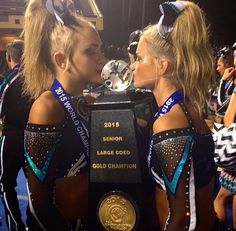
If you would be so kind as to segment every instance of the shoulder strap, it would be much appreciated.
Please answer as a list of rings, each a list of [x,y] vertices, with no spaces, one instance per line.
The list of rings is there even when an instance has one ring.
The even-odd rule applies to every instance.
[[[190,127],[193,131],[196,131],[192,118],[188,110],[187,109],[187,108],[182,101],[179,103],[179,104],[183,111],[189,123]]]

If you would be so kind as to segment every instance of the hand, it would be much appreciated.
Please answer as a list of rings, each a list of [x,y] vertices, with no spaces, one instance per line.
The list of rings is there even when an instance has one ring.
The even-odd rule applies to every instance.
[[[226,68],[222,77],[222,80],[226,80],[232,76],[235,72],[235,68],[233,67],[229,67],[231,68]]]
[[[210,119],[205,119],[205,121],[207,125],[210,129],[212,129],[214,124],[214,121]]]

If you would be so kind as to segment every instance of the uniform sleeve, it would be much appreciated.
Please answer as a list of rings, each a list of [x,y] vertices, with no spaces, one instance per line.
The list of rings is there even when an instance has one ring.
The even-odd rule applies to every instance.
[[[55,183],[55,179],[57,174],[57,164],[58,149],[62,132],[62,126],[51,126],[41,125],[27,124],[25,132],[24,142],[25,144],[25,152],[27,175],[27,179],[29,190],[30,207],[33,214],[41,227],[45,230],[69,230],[66,220],[62,217],[55,205],[53,195]]]
[[[153,160],[153,166],[152,173],[155,180],[159,175],[159,179],[158,184],[161,178],[164,183],[163,190],[165,188],[167,194],[169,205],[169,216],[166,225],[166,230],[170,231],[179,230],[192,230],[191,228],[196,222],[196,210],[195,193],[194,174],[192,160],[191,155],[192,139],[192,135],[188,136],[183,136],[172,138],[166,139],[162,141],[155,144],[154,147],[155,154]]]
[[[225,93],[226,95],[225,86],[226,82],[225,80],[221,80],[220,83],[218,91],[217,101],[218,101],[219,106],[222,106],[223,102],[224,104],[225,98]]]

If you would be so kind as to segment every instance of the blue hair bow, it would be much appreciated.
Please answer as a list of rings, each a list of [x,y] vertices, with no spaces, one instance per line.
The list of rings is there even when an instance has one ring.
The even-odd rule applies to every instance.
[[[176,19],[179,15],[185,8],[186,7],[186,3],[183,1],[178,1],[176,2],[166,2],[160,5],[159,7],[162,14],[157,25],[158,32],[161,37],[165,39],[166,39],[168,34],[173,30],[173,25]]]

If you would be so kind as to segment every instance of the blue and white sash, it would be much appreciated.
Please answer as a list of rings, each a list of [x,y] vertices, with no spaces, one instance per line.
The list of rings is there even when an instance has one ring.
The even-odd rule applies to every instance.
[[[169,112],[174,105],[181,100],[182,100],[182,95],[179,91],[175,91],[164,103],[159,109],[157,113],[156,113],[154,117],[154,121],[158,119],[160,117]],[[153,143],[153,135],[151,138],[149,149],[148,160],[148,165],[150,171],[151,153],[152,155]]]
[[[83,121],[83,118],[79,115],[72,102],[70,97],[65,91],[60,83],[56,80],[55,79],[51,87],[51,90],[54,95],[59,102],[63,107],[74,125],[74,126],[83,146],[86,158],[88,159],[89,153],[89,138],[88,131],[86,127],[82,121]]]

